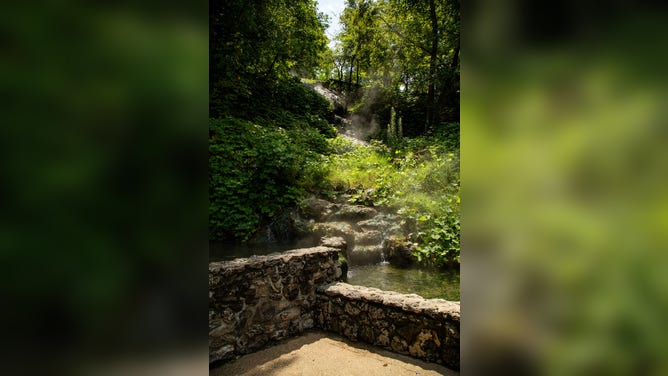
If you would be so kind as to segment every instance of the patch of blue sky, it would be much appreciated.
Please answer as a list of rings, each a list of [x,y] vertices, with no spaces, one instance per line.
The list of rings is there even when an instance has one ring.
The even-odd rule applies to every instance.
[[[341,31],[341,26],[339,22],[339,18],[345,6],[344,0],[317,0],[318,11],[323,13],[329,16],[329,26],[327,30],[326,29],[326,34],[330,41],[329,46],[332,47],[334,46],[333,38]]]

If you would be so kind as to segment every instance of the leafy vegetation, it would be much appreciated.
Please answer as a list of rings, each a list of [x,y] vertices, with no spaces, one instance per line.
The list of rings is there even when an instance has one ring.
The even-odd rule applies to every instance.
[[[331,77],[349,88],[362,86],[372,88],[371,92],[383,91],[389,105],[382,108],[382,123],[387,123],[391,105],[403,116],[405,135],[416,136],[436,128],[443,122],[459,122],[459,45],[460,5],[458,0],[348,0],[341,16],[342,32],[337,36],[335,49],[329,57],[328,63],[332,73]]]
[[[327,17],[316,12],[316,3],[310,0],[261,0],[212,2],[211,17],[210,101],[209,148],[210,238],[247,241],[263,226],[280,216],[308,193],[326,196],[349,192],[354,203],[386,207],[400,214],[406,238],[419,244],[415,255],[422,263],[439,267],[459,263],[459,239],[459,5],[457,1],[348,0],[341,16],[342,31],[336,38],[335,49],[327,49]],[[357,144],[337,136],[332,105],[310,88],[319,83],[346,95],[346,108],[337,107],[337,116],[351,114],[364,126],[374,123],[383,125],[373,136],[370,146]]]
[[[305,127],[289,129],[267,125],[262,126],[249,121],[229,117],[221,119],[211,119],[209,126],[209,224],[211,239],[235,239],[245,241],[263,224],[280,213],[282,209],[293,205],[308,191],[315,191],[321,189],[325,171],[322,165],[322,153],[327,147],[326,139],[317,129]]]
[[[298,76],[312,77],[326,48],[325,17],[317,13],[314,2],[307,0],[289,1],[281,0],[211,2],[210,57],[209,187],[209,239],[225,239],[248,240],[258,228],[298,201],[306,191],[318,190],[324,175],[321,160],[328,147],[326,137],[334,137],[337,131],[329,124],[330,106],[327,101],[302,83]]]
[[[310,0],[255,0],[245,1],[236,0],[211,2],[210,15],[210,117],[217,117],[240,111],[246,113],[253,110],[256,104],[269,101],[280,106],[281,100],[274,95],[285,97],[290,88],[285,92],[274,90],[285,86],[273,84],[276,79],[292,75],[308,77],[313,76],[323,54],[327,51],[327,39],[324,33],[326,22],[325,16],[317,13],[314,2]]]
[[[453,145],[458,143],[444,132],[436,136],[405,139],[395,147],[391,148],[377,141],[368,146],[354,144],[341,137],[329,141],[334,151],[327,159],[329,173],[328,178],[333,187],[338,190],[348,191],[352,194],[351,201],[361,204],[387,207],[397,211],[401,219],[407,238],[419,244],[415,255],[421,263],[440,267],[459,263],[460,251],[459,239],[460,233],[459,213],[460,207],[459,153],[457,148],[449,148],[445,145]]]

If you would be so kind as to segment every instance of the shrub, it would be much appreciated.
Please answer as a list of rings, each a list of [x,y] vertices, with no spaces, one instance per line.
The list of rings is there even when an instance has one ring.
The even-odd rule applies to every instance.
[[[209,219],[210,239],[236,239],[247,240],[261,224],[276,215],[283,209],[294,204],[302,197],[306,187],[319,187],[325,173],[320,166],[320,156],[312,150],[315,146],[326,147],[326,140],[316,131],[301,133],[290,132],[280,128],[262,127],[250,122],[234,118],[210,119],[209,162]]]
[[[338,189],[352,193],[350,200],[354,203],[387,207],[397,211],[407,237],[418,243],[415,255],[421,263],[440,267],[459,264],[460,252],[459,165],[458,150],[449,151],[440,143],[425,137],[402,140],[396,148],[392,149],[379,142],[375,142],[368,146],[357,145],[343,138],[339,137],[329,141],[332,153],[327,158],[330,185]]]

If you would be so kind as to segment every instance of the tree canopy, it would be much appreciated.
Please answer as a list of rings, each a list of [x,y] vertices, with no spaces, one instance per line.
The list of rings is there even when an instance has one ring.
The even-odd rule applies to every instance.
[[[398,213],[405,239],[421,245],[415,249],[418,261],[436,266],[459,264],[459,4],[457,0],[347,0],[340,16],[342,28],[330,50],[326,36],[327,16],[318,12],[314,0],[232,0],[211,3],[210,54],[209,194],[210,201],[209,230],[211,240],[255,241],[267,229],[282,227],[293,218],[289,214],[307,194],[333,198],[345,194],[351,203],[385,207]],[[374,129],[364,133],[376,140],[357,144],[338,136],[335,126],[342,130],[354,122],[360,127]],[[336,107],[315,91],[314,83],[335,90]]]
[[[458,121],[459,60],[460,29],[459,0],[348,0],[341,17],[342,31],[338,37],[332,60],[333,65],[332,78],[353,85],[380,86],[389,91],[392,104],[404,112],[415,132],[424,132],[445,121]]]
[[[269,81],[292,74],[303,76],[313,76],[327,47],[328,40],[324,33],[326,26],[326,15],[316,12],[316,3],[312,0],[252,0],[248,1],[211,1],[210,18],[210,56],[211,112],[215,116],[225,112],[226,106],[249,97],[258,81]]]

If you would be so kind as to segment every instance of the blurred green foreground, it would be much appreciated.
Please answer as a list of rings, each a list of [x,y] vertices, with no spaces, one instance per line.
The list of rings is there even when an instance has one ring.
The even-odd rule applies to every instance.
[[[667,118],[668,50],[662,48],[668,35],[668,23],[657,14],[637,11],[606,19],[592,30],[549,43],[514,33],[488,18],[469,17],[464,30],[469,34],[462,73],[462,243],[462,307],[463,311],[462,368],[466,374],[625,375],[668,375],[668,136]],[[515,20],[504,12],[510,24]]]

